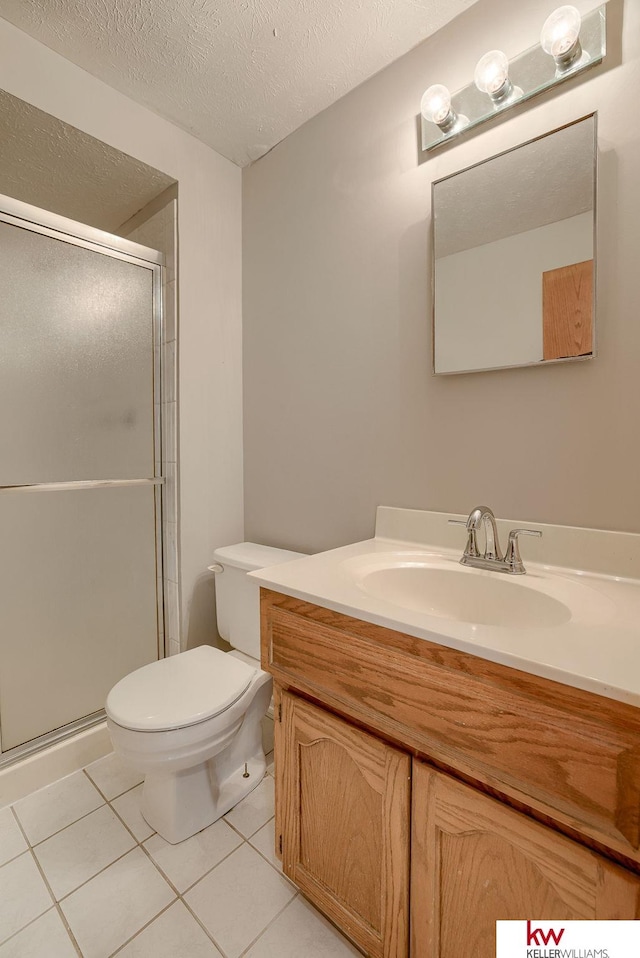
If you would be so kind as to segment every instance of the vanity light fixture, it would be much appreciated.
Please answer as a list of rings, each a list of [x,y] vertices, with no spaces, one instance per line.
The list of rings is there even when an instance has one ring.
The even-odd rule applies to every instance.
[[[571,5],[564,5],[553,11],[544,22],[539,43],[510,60],[501,50],[492,50],[481,57],[475,68],[474,81],[452,95],[443,84],[433,84],[424,93],[421,103],[422,151],[430,151],[461,133],[562,82],[601,62],[606,51],[606,3],[581,18],[579,11]]]

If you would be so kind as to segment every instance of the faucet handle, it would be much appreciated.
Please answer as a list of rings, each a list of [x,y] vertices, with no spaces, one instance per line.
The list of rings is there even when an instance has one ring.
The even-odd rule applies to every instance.
[[[475,528],[468,529],[468,520],[458,519],[448,519],[448,523],[451,524],[461,525],[467,528],[468,534],[467,543],[464,551],[463,556],[470,556],[476,558],[480,556],[477,544],[477,533]]]
[[[509,567],[509,571],[513,574],[524,574],[526,571],[523,564],[519,549],[518,536],[525,535],[538,537],[542,537],[542,532],[538,530],[534,530],[518,528],[513,530],[509,533],[507,550],[505,557],[505,562]]]

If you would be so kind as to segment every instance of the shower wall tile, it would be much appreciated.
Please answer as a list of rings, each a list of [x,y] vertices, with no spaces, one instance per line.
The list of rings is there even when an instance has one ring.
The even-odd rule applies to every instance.
[[[176,341],[172,340],[164,343],[162,347],[163,353],[163,368],[164,372],[163,383],[163,398],[165,402],[170,403],[176,401]]]
[[[177,507],[178,503],[177,490],[177,471],[175,462],[166,462],[164,471],[165,481],[164,487],[163,512],[164,517],[167,522],[178,522],[178,514]]]
[[[177,642],[180,646],[180,639],[178,613],[178,585],[174,582],[170,580],[165,580],[165,598],[166,612],[165,635],[167,641],[170,645],[172,641]]]
[[[177,350],[177,320],[178,312],[176,270],[177,254],[177,202],[175,198],[129,234],[131,240],[162,251],[165,257],[162,294],[163,314],[161,345],[157,347],[156,361],[161,360],[162,376],[157,378],[154,387],[154,400],[157,414],[161,414],[162,448],[162,463],[156,465],[156,474],[166,476],[162,494],[163,538],[163,581],[159,582],[159,595],[164,589],[165,651],[170,654],[172,648],[180,647],[179,623],[180,619],[179,603],[178,512],[177,483],[177,407],[178,385]]]
[[[168,520],[165,524],[166,564],[164,570],[165,579],[177,583],[178,579],[177,570],[177,523]]]
[[[161,357],[161,348],[159,344],[154,345],[154,403],[156,406],[160,404],[162,400],[162,375],[156,375],[156,371],[161,369],[160,363]]]
[[[177,409],[177,402],[162,403],[163,429],[163,460],[166,462],[171,462],[175,463],[177,458],[177,433],[176,429]]]
[[[177,285],[175,280],[164,284],[164,314],[163,341],[168,342],[177,339]]]

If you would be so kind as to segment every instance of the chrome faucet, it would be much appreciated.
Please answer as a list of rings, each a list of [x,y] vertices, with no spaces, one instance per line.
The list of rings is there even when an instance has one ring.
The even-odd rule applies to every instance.
[[[526,570],[520,556],[518,540],[519,535],[542,536],[542,531],[526,529],[513,529],[509,534],[506,555],[503,556],[500,546],[498,529],[493,511],[487,506],[478,506],[473,509],[466,520],[449,519],[449,523],[464,525],[468,534],[467,543],[460,563],[478,568],[514,574],[525,574]],[[478,532],[483,529],[485,534],[484,551],[482,554],[478,547]]]

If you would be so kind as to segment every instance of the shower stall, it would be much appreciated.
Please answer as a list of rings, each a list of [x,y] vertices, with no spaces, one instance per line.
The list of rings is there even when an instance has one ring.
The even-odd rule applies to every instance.
[[[0,197],[0,768],[103,719],[106,693],[122,676],[162,655],[163,615],[161,521],[161,383],[160,370],[162,254],[5,197]]]

